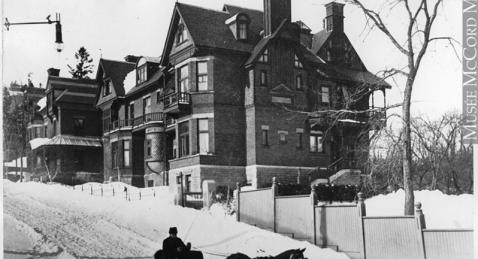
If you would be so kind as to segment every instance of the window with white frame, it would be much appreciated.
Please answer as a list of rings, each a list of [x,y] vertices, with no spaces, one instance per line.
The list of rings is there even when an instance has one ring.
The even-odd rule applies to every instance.
[[[188,88],[189,82],[189,69],[188,65],[184,65],[177,70],[178,72],[177,78],[178,80],[178,88],[179,92],[189,92],[186,90],[190,89]]]
[[[201,62],[197,62],[197,87],[198,91],[204,91],[208,90],[208,76],[207,61],[199,61]]]
[[[328,87],[323,87],[325,86],[321,87],[321,102],[324,103],[328,103],[326,104],[330,103],[330,88]]]
[[[258,61],[266,63],[268,63],[269,57],[269,53],[268,49],[265,49],[264,51],[259,58]]]
[[[323,142],[322,144],[323,138],[323,133],[320,131],[311,131],[310,138],[310,152],[318,153],[323,152]]]
[[[200,154],[208,154],[209,152],[209,126],[208,119],[198,119],[198,140],[199,138],[198,145],[198,149]]]

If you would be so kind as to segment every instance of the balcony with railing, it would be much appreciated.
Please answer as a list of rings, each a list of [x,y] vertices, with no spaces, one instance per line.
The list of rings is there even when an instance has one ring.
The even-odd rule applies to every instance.
[[[155,113],[150,113],[137,117],[133,119],[117,120],[103,125],[103,132],[105,133],[121,129],[131,129],[135,128],[140,127],[148,123],[158,122],[159,123],[163,123],[164,119],[164,114],[161,112],[153,112]]]
[[[189,93],[181,92],[176,92],[163,96],[164,110],[165,113],[174,114],[182,114],[189,113],[190,111],[191,97]]]
[[[164,119],[164,114],[161,112],[154,112],[156,113],[151,113],[145,114],[141,116],[137,117],[134,118],[133,123],[133,127],[138,127],[143,125],[147,123],[154,122],[160,122],[162,123]]]

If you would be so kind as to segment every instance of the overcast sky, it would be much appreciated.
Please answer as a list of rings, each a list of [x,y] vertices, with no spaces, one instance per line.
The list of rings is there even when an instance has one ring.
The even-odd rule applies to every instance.
[[[3,0],[3,21],[6,16],[11,22],[44,21],[48,13],[55,17],[55,12],[61,13],[64,47],[63,52],[57,53],[54,46],[55,30],[54,25],[13,26],[8,32],[2,26],[3,44],[3,84],[7,85],[14,80],[26,82],[29,72],[35,85],[46,83],[46,70],[50,67],[61,68],[61,76],[69,77],[66,64],[75,64],[74,54],[80,46],[85,46],[94,60],[95,68],[100,57],[121,60],[128,54],[152,56],[161,55],[175,1],[171,0]],[[413,114],[434,117],[449,111],[461,111],[461,64],[450,45],[443,42],[430,45],[430,51],[423,62],[414,92]],[[345,6],[345,31],[368,69],[373,73],[388,67],[404,65],[406,61],[379,31],[364,32],[365,20],[361,11],[350,5]],[[433,34],[437,36],[451,36],[461,42],[461,1],[453,0],[445,0],[445,4],[439,8],[441,13],[436,23]],[[292,0],[292,21],[302,20],[311,28],[314,33],[322,29],[322,20],[325,15],[324,5],[332,0]],[[262,10],[262,0],[181,0],[180,2],[221,10],[223,3],[233,4]],[[403,42],[406,38],[400,37],[406,27],[405,20],[399,8],[383,17],[396,32],[396,37]],[[393,89],[387,93],[388,104],[400,102],[403,88],[399,79],[397,87],[392,80]],[[384,0],[367,1],[368,5],[372,2],[385,11],[389,8],[385,5],[377,5]]]

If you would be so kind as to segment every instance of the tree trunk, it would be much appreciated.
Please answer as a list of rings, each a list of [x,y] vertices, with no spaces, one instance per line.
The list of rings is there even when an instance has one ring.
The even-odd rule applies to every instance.
[[[405,194],[404,215],[414,215],[414,198],[412,177],[411,166],[412,161],[411,142],[411,122],[410,118],[411,98],[413,82],[413,78],[409,78],[413,75],[411,74],[407,81],[406,88],[404,94],[404,100],[402,109],[403,117],[403,128],[402,151],[403,181]]]

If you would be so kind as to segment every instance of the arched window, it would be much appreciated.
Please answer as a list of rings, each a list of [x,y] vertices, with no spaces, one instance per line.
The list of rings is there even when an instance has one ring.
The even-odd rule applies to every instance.
[[[247,39],[247,26],[246,22],[240,21],[239,20],[238,27],[238,39],[245,40]]]

